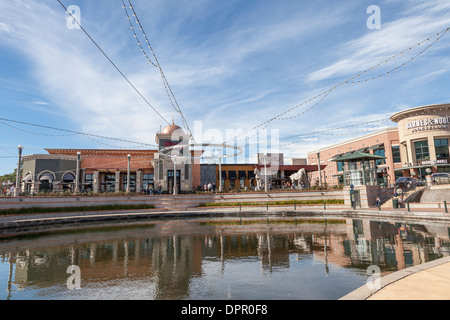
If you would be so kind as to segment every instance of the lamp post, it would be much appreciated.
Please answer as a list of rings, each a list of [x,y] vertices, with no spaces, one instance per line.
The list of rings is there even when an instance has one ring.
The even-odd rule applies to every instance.
[[[173,195],[176,195],[177,193],[177,173],[176,160],[176,156],[173,157],[174,169],[174,182],[173,191]]]
[[[19,145],[18,148],[18,165],[16,175],[16,182],[15,191],[13,196],[17,196],[19,194],[20,182],[21,160],[22,152],[23,148],[22,145]]]
[[[128,160],[127,173],[127,181],[126,192],[129,193],[130,191],[130,166],[131,156],[129,153],[127,156]]]
[[[265,153],[263,154],[264,158],[264,187],[266,193],[268,191],[267,184],[267,153]]]
[[[79,191],[79,176],[80,164],[81,152],[77,152],[77,165],[76,172],[75,189],[75,193],[78,193]]]

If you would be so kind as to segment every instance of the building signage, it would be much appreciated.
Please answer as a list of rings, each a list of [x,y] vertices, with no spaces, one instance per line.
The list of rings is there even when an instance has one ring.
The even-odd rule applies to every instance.
[[[444,158],[442,159],[438,159],[433,161],[429,160],[423,160],[419,163],[422,165],[431,165],[444,164],[448,164],[448,158]]]
[[[445,116],[443,117],[435,118],[423,119],[412,121],[406,123],[406,129],[411,130],[411,132],[416,132],[432,130],[446,129],[449,127],[450,123],[450,118],[449,116]]]

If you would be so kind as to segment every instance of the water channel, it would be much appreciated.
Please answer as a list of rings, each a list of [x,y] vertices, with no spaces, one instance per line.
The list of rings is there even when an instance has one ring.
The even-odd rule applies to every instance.
[[[244,217],[168,219],[83,224],[44,229],[31,228],[28,232],[4,234],[0,237],[0,300],[125,299],[174,300],[190,299],[227,300],[278,300],[337,299],[365,284],[369,277],[367,271],[369,266],[379,266],[382,275],[450,255],[450,225],[442,224],[356,219],[333,217],[325,218],[297,216],[281,217]]]

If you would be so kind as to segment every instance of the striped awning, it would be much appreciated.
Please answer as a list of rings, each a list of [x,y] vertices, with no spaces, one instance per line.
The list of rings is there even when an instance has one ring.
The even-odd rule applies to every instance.
[[[39,181],[52,180],[53,180],[53,176],[51,174],[47,173],[42,175],[41,176],[39,179]]]

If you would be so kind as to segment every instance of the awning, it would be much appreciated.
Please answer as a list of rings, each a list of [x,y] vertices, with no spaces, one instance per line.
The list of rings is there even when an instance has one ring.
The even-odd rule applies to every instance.
[[[382,147],[384,147],[384,143],[380,143],[382,144],[377,144],[370,147],[369,150],[373,150],[380,149]]]
[[[255,177],[254,171],[248,171],[248,179],[254,179]]]
[[[32,182],[32,175],[33,174],[29,173],[22,179],[22,182]]]
[[[223,179],[227,179],[227,176],[226,171],[222,171],[221,174],[221,178]]]
[[[240,179],[245,179],[247,178],[246,173],[246,171],[238,171],[239,180]]]
[[[71,182],[75,181],[75,178],[73,174],[71,173],[66,173],[63,177],[63,182]]]
[[[343,155],[343,153],[340,153],[336,155],[329,159],[331,160],[339,157]]]
[[[367,153],[358,152],[354,152],[350,154],[345,154],[340,157],[334,159],[331,161],[337,161],[335,162],[342,161],[361,160],[373,160],[386,159],[385,157],[374,155]]]
[[[52,175],[47,173],[47,174],[40,175],[42,176],[39,179],[39,181],[53,180],[53,176]]]
[[[228,171],[228,178],[231,180],[235,180],[236,178],[236,171]]]

